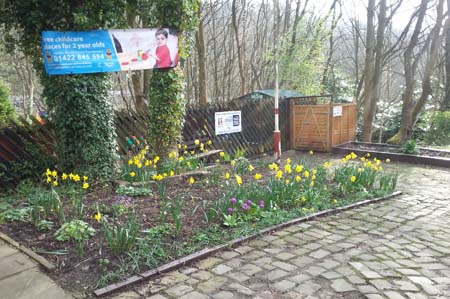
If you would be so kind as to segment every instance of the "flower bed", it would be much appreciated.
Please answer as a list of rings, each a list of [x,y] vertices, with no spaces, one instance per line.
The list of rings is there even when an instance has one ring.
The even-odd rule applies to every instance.
[[[354,152],[360,154],[370,153],[374,156],[378,157],[381,159],[389,159],[393,161],[422,164],[445,167],[450,167],[450,151],[417,147],[413,149],[413,153],[405,154],[405,149],[399,146],[377,143],[349,142],[337,146],[333,148],[333,153],[344,155]]]
[[[392,193],[396,186],[397,175],[384,172],[382,161],[372,157],[359,157],[355,154],[349,154],[339,162],[323,161],[312,153],[286,160],[279,166],[265,159],[250,161],[243,157],[231,157],[225,153],[218,155],[215,167],[199,172],[205,166],[194,153],[184,151],[181,144],[179,151],[170,153],[166,159],[162,159],[144,150],[124,162],[121,179],[130,183],[120,185],[108,182],[90,182],[89,177],[79,174],[65,174],[49,169],[44,175],[44,185],[21,184],[15,197],[2,197],[0,204],[2,231],[44,256],[57,266],[53,278],[69,290],[90,292],[94,289],[122,279],[134,273],[140,273],[205,248],[223,244],[231,240],[256,233],[262,229],[319,211],[332,209],[369,198],[377,197]],[[207,143],[199,150],[207,152]]]

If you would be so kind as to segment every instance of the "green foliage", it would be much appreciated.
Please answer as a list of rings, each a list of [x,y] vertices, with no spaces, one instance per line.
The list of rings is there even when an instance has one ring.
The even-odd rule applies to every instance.
[[[72,240],[77,243],[78,253],[82,256],[84,249],[84,244],[90,237],[94,236],[96,232],[95,229],[85,222],[81,220],[72,220],[71,222],[65,223],[57,230],[55,234],[56,240],[61,241],[67,241]]]
[[[48,168],[48,165],[54,165],[54,158],[40,148],[26,140],[22,138],[22,142],[24,143],[23,151],[27,153],[27,155],[15,161],[12,161],[8,163],[4,163],[0,162],[0,179],[2,182],[14,184],[17,182],[28,179],[35,181],[41,179],[42,169]]]
[[[148,142],[158,155],[164,155],[172,149],[180,138],[184,121],[185,107],[185,100],[183,94],[183,72],[179,69],[172,69],[168,70],[155,70],[150,82],[150,99],[148,107],[150,111],[150,117],[152,121],[149,123]]]
[[[35,68],[39,72],[44,89],[43,94],[46,98],[57,139],[57,151],[61,166],[69,170],[87,170],[94,176],[110,175],[116,171],[116,148],[112,109],[108,96],[110,76],[104,74],[55,76],[49,77],[44,73],[43,68],[41,49],[41,33],[45,30],[90,30],[115,26],[124,22],[126,0],[84,1],[60,1],[56,4],[52,2],[43,1],[23,0],[25,1],[6,1],[4,5],[0,22],[5,24],[7,29],[20,28],[22,34],[18,36],[21,49],[29,56],[33,58]]]
[[[318,20],[310,27],[305,20],[299,23],[297,29],[299,43],[292,48],[290,42],[290,34],[282,38],[284,42],[280,53],[282,53],[279,59],[280,63],[280,77],[282,82],[291,89],[298,90],[307,95],[322,93],[322,78],[326,51],[323,41],[329,34],[326,28],[327,17]]]
[[[29,200],[31,211],[30,215],[32,223],[36,225],[42,220],[46,220],[52,215],[56,215],[61,222],[65,222],[65,217],[64,212],[60,198],[57,192],[53,189],[40,192],[30,196]]]
[[[450,111],[438,111],[433,113],[431,117],[429,130],[426,133],[424,138],[426,143],[432,145],[436,145],[441,146],[450,144]]]
[[[143,196],[150,195],[152,194],[152,190],[149,188],[145,187],[141,187],[125,186],[122,185],[118,187],[116,191],[117,193],[122,195],[137,196]]]
[[[113,253],[117,255],[130,251],[135,245],[139,231],[139,225],[136,221],[136,217],[137,216],[133,215],[127,218],[127,222],[124,224],[110,225],[106,219],[107,218],[103,218],[103,229],[106,240],[110,249]]]
[[[10,100],[9,90],[7,86],[1,81],[0,82],[0,128],[7,125],[8,122],[16,117],[16,115],[14,107],[11,101]]]
[[[416,143],[414,139],[410,139],[404,144],[403,149],[403,153],[408,154],[417,154],[418,152],[418,150],[416,148]]]
[[[57,151],[60,162],[61,168],[78,172],[90,173],[93,177],[109,176],[117,170],[116,137],[113,119],[114,115],[108,94],[111,86],[107,74],[89,74],[91,75],[54,76],[44,80],[45,87],[43,94],[46,98],[50,109],[49,114],[55,129],[57,140]]]

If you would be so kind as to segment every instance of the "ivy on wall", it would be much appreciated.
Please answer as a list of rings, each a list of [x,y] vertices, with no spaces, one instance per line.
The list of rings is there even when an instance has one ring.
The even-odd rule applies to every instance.
[[[184,76],[182,70],[178,67],[174,69],[158,69],[154,71],[150,81],[149,96],[149,107],[151,118],[148,135],[148,141],[159,155],[166,155],[179,139],[181,135],[185,113],[185,100],[183,95],[184,81]],[[189,56],[192,35],[193,31],[197,29],[200,15],[200,0],[162,0],[154,2],[146,23],[151,27],[170,27],[178,29],[179,33],[179,55],[182,60]]]
[[[113,118],[113,112],[108,95],[110,88],[110,76],[106,74],[100,74],[49,76],[45,74],[41,54],[41,31],[48,30],[68,31],[89,30],[119,26],[124,23],[125,0],[68,0],[46,1],[23,0],[5,2],[0,20],[9,29],[14,29],[19,33],[17,42],[21,47],[23,51],[34,59],[34,64],[39,74],[44,88],[43,93],[48,106],[50,120],[54,126],[57,139],[57,153],[59,164],[66,172],[71,170],[87,172],[92,176],[98,176],[111,175],[115,172],[117,164],[116,153],[116,142]]]

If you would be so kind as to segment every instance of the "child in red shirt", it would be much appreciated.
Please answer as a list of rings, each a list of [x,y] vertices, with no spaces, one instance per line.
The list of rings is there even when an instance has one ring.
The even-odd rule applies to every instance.
[[[156,39],[157,47],[154,55],[148,52],[151,51],[149,50],[148,49],[147,53],[153,56],[156,60],[155,68],[167,68],[171,66],[172,62],[169,49],[167,46],[168,32],[164,29],[158,29],[155,35]]]

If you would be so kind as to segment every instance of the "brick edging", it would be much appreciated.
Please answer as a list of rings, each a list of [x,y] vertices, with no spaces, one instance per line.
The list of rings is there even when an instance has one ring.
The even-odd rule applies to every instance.
[[[5,234],[1,232],[0,233],[0,239],[1,239],[25,254],[31,258],[44,267],[46,271],[51,272],[55,270],[55,266],[46,259],[43,257],[37,254],[31,250],[15,241]]]
[[[334,209],[329,209],[306,216],[298,218],[267,228],[263,229],[256,233],[251,235],[233,240],[226,244],[220,245],[210,248],[206,248],[153,269],[132,276],[122,281],[107,286],[94,291],[95,296],[99,297],[104,296],[135,283],[144,281],[146,279],[150,279],[161,274],[177,269],[212,255],[220,251],[238,246],[245,242],[252,240],[264,234],[283,229],[283,228],[308,221],[314,219],[337,214],[341,212],[379,202],[383,201],[402,194],[402,191],[396,191],[389,195],[374,199],[370,199]]]

